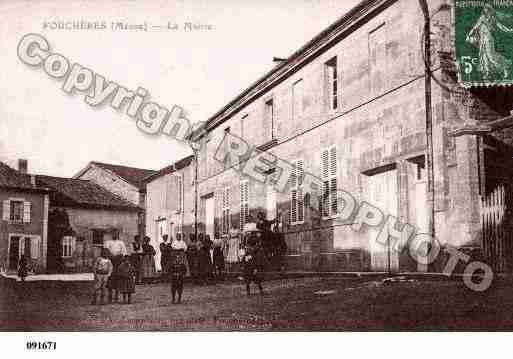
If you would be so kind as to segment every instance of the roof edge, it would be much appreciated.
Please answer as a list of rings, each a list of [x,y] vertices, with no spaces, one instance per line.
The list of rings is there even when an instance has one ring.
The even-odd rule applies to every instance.
[[[202,137],[208,132],[222,123],[246,104],[250,102],[262,92],[273,86],[283,78],[287,78],[297,67],[301,67],[316,53],[327,45],[342,33],[350,28],[357,21],[362,19],[371,11],[381,6],[387,6],[399,0],[363,0],[340,18],[318,34],[296,51],[283,62],[278,65],[265,74],[238,95],[208,119],[203,133],[197,134],[198,138]]]

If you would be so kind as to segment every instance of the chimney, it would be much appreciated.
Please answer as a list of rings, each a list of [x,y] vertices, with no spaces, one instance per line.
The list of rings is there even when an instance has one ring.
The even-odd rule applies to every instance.
[[[273,57],[273,63],[278,64],[282,63],[283,62],[287,61],[287,59],[285,58]]]
[[[18,159],[18,171],[24,174],[27,174],[28,170],[28,163],[27,159]]]

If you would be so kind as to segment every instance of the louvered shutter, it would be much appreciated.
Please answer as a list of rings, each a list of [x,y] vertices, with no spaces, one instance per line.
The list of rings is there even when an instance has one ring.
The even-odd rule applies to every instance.
[[[30,223],[31,221],[31,203],[26,201],[24,202],[23,203],[24,207],[23,208],[23,222],[26,223]]]
[[[298,187],[297,192],[297,221],[300,222],[304,221],[304,195],[302,186],[304,177],[304,167],[303,160],[299,160],[298,159],[296,168],[297,176]]]
[[[292,171],[290,179],[290,196],[291,194],[290,201],[290,223],[295,223],[297,220],[297,192],[296,188],[297,184],[296,170],[297,166],[296,162],[292,162]]]
[[[338,187],[337,175],[338,171],[337,166],[337,151],[336,147],[332,147],[321,152],[321,175],[323,183],[322,195],[321,214],[325,217],[338,214],[337,193],[337,185]]]
[[[304,165],[303,160],[298,160],[293,163],[293,167],[291,177],[291,188],[290,211],[290,223],[300,222],[304,221],[304,195],[302,185],[304,177]]]
[[[177,210],[181,213],[183,208],[183,184],[182,179],[181,177],[177,177],[177,201],[178,201],[177,206]]]
[[[10,219],[10,201],[8,200],[4,200],[3,203],[3,213],[2,211],[3,216],[4,217],[2,217],[4,221],[9,221]]]
[[[297,222],[297,191],[298,190],[295,189],[291,190],[291,209],[290,222],[293,223]]]
[[[249,213],[249,185],[248,181],[244,181],[240,183],[240,208],[240,229],[243,230],[246,223],[248,219]]]
[[[330,191],[331,215],[336,215],[338,211],[337,200],[337,154],[336,147],[332,147],[330,150],[330,187],[331,185]]]
[[[38,237],[33,237],[31,240],[31,255],[32,259],[38,259],[40,255],[40,238]]]
[[[322,194],[321,208],[322,216],[326,217],[329,216],[330,207],[330,198],[329,194],[330,190],[329,183],[329,151],[324,149],[321,153],[321,175],[323,183]]]

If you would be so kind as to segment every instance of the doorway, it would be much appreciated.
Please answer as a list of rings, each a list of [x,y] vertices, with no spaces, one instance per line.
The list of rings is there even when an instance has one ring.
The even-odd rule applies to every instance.
[[[19,259],[20,253],[20,237],[16,236],[12,236],[11,238],[10,236],[9,257],[9,269],[12,270],[16,270],[18,266]]]
[[[369,203],[376,207],[386,216],[397,216],[398,208],[398,194],[397,171],[395,165],[386,167],[367,175],[365,179],[366,184],[364,193]],[[380,243],[377,240],[381,227],[367,227],[367,231],[371,261],[371,269],[374,271],[399,271],[399,257],[397,252],[391,248],[392,244],[389,238],[385,244]]]

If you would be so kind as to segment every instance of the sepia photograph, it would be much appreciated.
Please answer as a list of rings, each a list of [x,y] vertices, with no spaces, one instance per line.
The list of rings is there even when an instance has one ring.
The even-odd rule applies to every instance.
[[[0,0],[0,316],[1,336],[21,334],[21,352],[56,351],[68,339],[53,337],[53,333],[99,333],[106,341],[118,332],[188,332],[240,333],[301,332],[307,340],[311,332],[348,334],[358,332],[365,344],[377,333],[408,332],[507,332],[513,330],[513,6],[513,0],[147,0],[66,1],[54,0]]]

